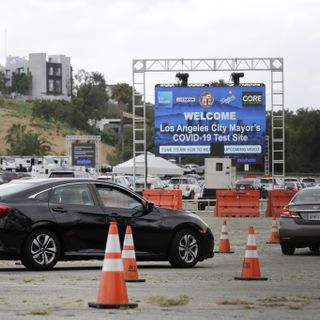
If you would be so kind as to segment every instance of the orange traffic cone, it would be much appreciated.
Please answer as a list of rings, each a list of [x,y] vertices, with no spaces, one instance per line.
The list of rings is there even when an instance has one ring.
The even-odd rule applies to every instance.
[[[245,256],[243,260],[243,264],[241,277],[236,277],[233,279],[240,280],[266,280],[269,278],[265,278],[261,277],[260,267],[259,260],[255,238],[254,233],[254,229],[251,225],[249,228],[249,233],[246,247]]]
[[[231,251],[230,247],[230,243],[228,237],[227,225],[227,221],[225,220],[224,219],[222,226],[221,234],[220,236],[219,251],[216,251],[216,253],[234,253],[234,251]]]
[[[106,246],[101,278],[99,291],[97,301],[97,303],[88,303],[89,307],[102,308],[134,308],[139,305],[132,303],[128,303],[128,298],[121,255],[120,243],[117,224],[114,220],[110,224]]]
[[[279,234],[276,218],[274,217],[273,216],[272,223],[272,227],[269,242],[265,242],[268,244],[278,244],[280,243]]]
[[[132,231],[131,226],[127,225],[125,236],[124,240],[122,253],[122,257],[124,268],[125,278],[126,282],[145,282],[145,279],[139,279],[136,261]]]

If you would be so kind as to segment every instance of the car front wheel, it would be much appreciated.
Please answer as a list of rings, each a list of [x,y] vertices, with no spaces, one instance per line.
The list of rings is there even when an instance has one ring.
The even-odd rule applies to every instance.
[[[34,270],[49,270],[53,268],[59,259],[61,247],[60,242],[58,238],[55,233],[50,230],[46,229],[37,229],[31,233],[27,238],[24,244],[23,249],[21,261],[27,269]]]
[[[190,268],[197,264],[199,260],[200,254],[200,244],[198,236],[191,230],[184,229],[186,230],[181,230],[175,235],[171,244],[169,255],[169,261],[172,266],[180,268]]]
[[[284,255],[293,255],[295,251],[295,247],[294,247],[291,245],[285,244],[281,244],[281,250]]]

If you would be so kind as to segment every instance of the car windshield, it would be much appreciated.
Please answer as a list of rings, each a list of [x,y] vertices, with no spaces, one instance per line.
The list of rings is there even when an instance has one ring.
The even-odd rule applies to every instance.
[[[266,184],[271,184],[272,183],[272,179],[262,178],[261,181],[261,183]]]
[[[181,183],[181,179],[177,178],[174,178],[170,180],[170,184],[175,184],[173,185],[180,184]]]
[[[320,203],[320,188],[318,189],[307,189],[303,190],[298,193],[297,194],[292,201],[292,202],[297,203]]]
[[[315,183],[315,179],[311,178],[304,178],[301,180],[305,183]]]

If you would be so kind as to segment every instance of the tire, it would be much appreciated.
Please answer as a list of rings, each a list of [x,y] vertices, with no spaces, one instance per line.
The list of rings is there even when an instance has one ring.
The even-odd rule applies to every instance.
[[[281,249],[283,254],[286,255],[293,255],[295,251],[295,247],[291,245],[285,244],[281,244]]]
[[[315,252],[319,251],[319,246],[315,245],[313,245],[309,247],[310,251]]]
[[[43,271],[52,269],[58,261],[60,256],[61,251],[61,247],[60,242],[56,234],[50,230],[46,229],[38,229],[29,234],[23,246],[22,256],[21,260],[23,264],[27,269],[32,270],[41,270]]]
[[[177,232],[172,241],[169,252],[169,260],[170,264],[174,267],[181,268],[190,268],[196,265],[199,260],[200,254],[200,242],[198,236],[192,230],[184,229]]]
[[[195,195],[194,191],[191,191],[189,195],[189,199],[194,199]]]

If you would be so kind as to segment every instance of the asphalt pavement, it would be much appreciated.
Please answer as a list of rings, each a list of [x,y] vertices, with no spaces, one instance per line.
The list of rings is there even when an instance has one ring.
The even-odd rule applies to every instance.
[[[116,319],[253,319],[318,319],[320,310],[320,282],[319,253],[311,253],[306,249],[298,249],[294,256],[283,256],[279,245],[266,244],[270,236],[272,220],[261,216],[260,218],[231,218],[227,219],[230,244],[234,254],[216,254],[214,258],[201,262],[193,269],[175,269],[165,262],[138,262],[139,277],[146,279],[146,283],[127,283],[127,290],[130,302],[138,303],[137,309],[109,310],[88,308],[88,302],[96,302],[101,275],[102,261],[59,262],[53,270],[48,272],[29,272],[21,265],[13,261],[0,261],[0,279],[1,283],[0,304],[0,320],[27,319]],[[268,281],[241,281],[233,279],[241,274],[249,226],[254,226],[262,277],[267,277]],[[214,218],[212,212],[199,213],[212,228],[218,245],[223,218]]]

